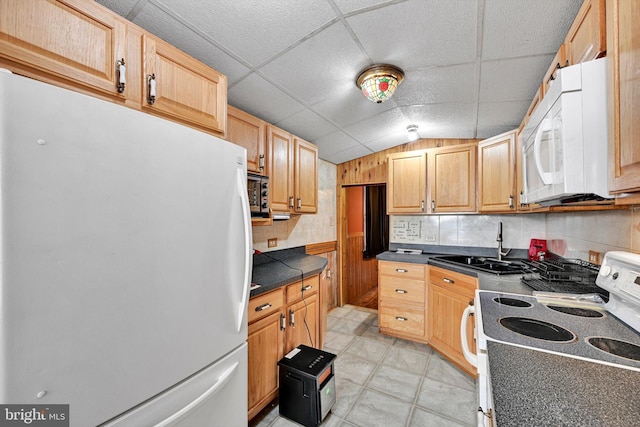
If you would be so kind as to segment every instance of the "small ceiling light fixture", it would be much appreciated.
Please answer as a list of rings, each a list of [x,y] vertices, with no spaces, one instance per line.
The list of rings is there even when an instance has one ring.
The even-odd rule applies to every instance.
[[[418,130],[418,125],[412,124],[407,126],[408,138],[409,141],[415,141],[419,139]]]
[[[402,70],[395,66],[387,64],[376,64],[367,68],[361,72],[356,81],[356,85],[369,100],[378,103],[382,103],[391,97],[404,78],[404,74]]]

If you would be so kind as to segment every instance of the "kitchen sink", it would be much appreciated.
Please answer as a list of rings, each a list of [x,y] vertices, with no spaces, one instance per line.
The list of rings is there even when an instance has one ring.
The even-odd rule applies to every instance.
[[[492,258],[477,256],[451,255],[435,257],[435,259],[456,265],[494,274],[518,274],[523,272],[524,266],[517,260],[500,260]]]

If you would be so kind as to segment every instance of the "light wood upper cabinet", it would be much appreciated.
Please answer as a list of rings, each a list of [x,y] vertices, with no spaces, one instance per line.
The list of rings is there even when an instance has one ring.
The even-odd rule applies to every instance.
[[[640,3],[634,0],[612,0],[607,2],[606,16],[607,20],[608,81],[609,167],[609,190],[614,193],[633,192],[640,192],[640,144],[637,139],[640,134],[640,110],[637,104],[640,91],[640,80],[638,76],[640,69]]]
[[[100,94],[125,98],[118,92],[117,85],[118,76],[116,62],[123,58],[127,64],[138,59],[128,57],[126,49],[127,22],[96,3],[77,0],[1,0],[0,5],[0,64],[18,72],[47,81],[64,85],[85,88]]]
[[[515,210],[515,194],[516,186],[515,167],[515,131],[511,131],[483,141],[478,144],[478,154],[479,212],[510,212]]]
[[[534,109],[537,105],[541,99],[543,94],[548,92],[548,90],[552,82],[557,78],[558,70],[568,65],[567,52],[566,45],[563,43],[560,47],[546,73],[543,79],[542,93],[538,92],[537,99],[538,97],[537,103],[534,96],[534,101],[528,111],[526,116],[530,116]]]
[[[283,130],[271,125],[267,125],[267,147],[268,167],[271,189],[271,207],[274,212],[303,213],[317,213],[317,208],[318,174],[317,165],[317,147],[310,143],[294,136]]]
[[[265,130],[266,126],[265,122],[260,119],[234,107],[229,105],[227,108],[227,125],[226,140],[243,147],[247,150],[247,171],[263,175],[268,175],[266,169],[265,146],[266,148]]]
[[[150,112],[219,134],[224,135],[226,128],[227,102],[227,80],[225,76],[158,38],[145,34],[143,38],[144,53],[143,60],[144,65],[143,70],[144,86],[143,109]],[[151,92],[152,81],[155,81],[155,98]]]
[[[429,160],[429,179],[430,213],[455,212],[476,212],[476,178],[477,148],[476,144],[465,144],[456,146],[451,146],[429,150],[428,154]]]
[[[427,155],[425,151],[414,151],[389,154],[387,158],[388,163],[387,196],[387,214],[412,213],[426,213],[427,187]]]
[[[570,66],[578,63],[595,59],[602,56],[606,50],[605,9],[605,0],[585,0],[568,32],[565,42],[567,53],[567,59]]]
[[[317,146],[294,136],[294,167],[294,186],[295,206],[294,211],[297,213],[316,213],[318,205],[318,169],[317,165],[318,151]]]

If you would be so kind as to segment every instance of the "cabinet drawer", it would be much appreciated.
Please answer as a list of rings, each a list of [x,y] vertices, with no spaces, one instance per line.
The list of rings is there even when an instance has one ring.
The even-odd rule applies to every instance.
[[[424,280],[406,279],[399,279],[394,277],[382,276],[380,279],[379,286],[380,300],[402,304],[408,303],[413,304],[424,305],[425,299],[425,288],[426,288]]]
[[[430,282],[445,287],[467,294],[473,294],[477,288],[477,278],[476,278],[448,270],[435,267],[430,267]]]
[[[287,304],[297,301],[302,300],[303,292],[303,288],[305,297],[309,295],[317,293],[319,288],[319,274],[311,277],[307,278],[300,282],[295,283],[287,286],[286,289]]]
[[[379,272],[381,276],[392,276],[413,279],[420,279],[424,280],[425,276],[425,265],[421,264],[404,263],[383,261],[379,263]]]
[[[280,310],[283,307],[284,303],[283,293],[281,289],[277,289],[277,290],[251,298],[249,302],[248,322],[250,323],[258,319]]]
[[[424,307],[418,307],[402,306],[382,303],[379,308],[379,328],[385,332],[397,332],[401,334],[406,334],[423,337],[425,330],[425,318]]]

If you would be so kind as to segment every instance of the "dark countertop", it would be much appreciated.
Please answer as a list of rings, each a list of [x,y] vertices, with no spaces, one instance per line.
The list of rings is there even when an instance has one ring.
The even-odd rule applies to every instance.
[[[305,278],[313,276],[322,272],[327,264],[327,259],[323,257],[312,255],[306,255],[304,246],[288,249],[258,254],[254,254],[253,261],[252,283],[259,285],[261,286],[250,291],[250,297],[252,297],[295,282]]]
[[[640,395],[636,392],[640,387],[640,372],[595,363],[495,342],[487,342],[496,419],[498,427],[525,426],[627,426],[638,425],[640,418]]]

